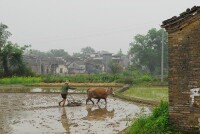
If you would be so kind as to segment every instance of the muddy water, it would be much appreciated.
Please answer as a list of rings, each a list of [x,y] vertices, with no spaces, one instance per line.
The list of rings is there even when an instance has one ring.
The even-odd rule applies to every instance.
[[[56,93],[55,94],[37,93],[38,94],[30,93],[0,93],[0,133],[2,134],[6,133],[17,134],[34,134],[38,133],[47,134],[55,134],[53,133],[62,134],[66,133],[77,134],[116,134],[121,131],[129,125],[130,125],[130,120],[134,118],[139,114],[146,114],[150,113],[149,107],[141,106],[132,103],[115,98],[111,97],[108,98],[108,103],[106,106],[103,100],[100,101],[99,105],[92,105],[92,103],[85,105],[86,94],[73,94],[73,99],[80,100],[84,103],[80,106],[72,107],[59,107],[58,103],[61,99],[60,95]]]

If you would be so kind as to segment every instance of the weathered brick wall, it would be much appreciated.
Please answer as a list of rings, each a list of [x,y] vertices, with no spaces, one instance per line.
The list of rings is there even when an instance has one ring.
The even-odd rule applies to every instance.
[[[196,96],[192,97],[191,89],[196,88],[200,88],[200,16],[198,20],[197,18],[194,22],[190,21],[183,25],[177,30],[169,32],[169,41],[168,45],[169,53],[169,93],[170,115],[170,121],[178,128],[186,131],[191,130],[200,131],[200,105],[199,107],[200,100],[200,96]]]

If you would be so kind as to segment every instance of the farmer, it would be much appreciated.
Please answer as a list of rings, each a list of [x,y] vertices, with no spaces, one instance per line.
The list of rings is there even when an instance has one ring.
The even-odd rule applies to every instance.
[[[71,89],[77,89],[69,86],[69,82],[65,82],[61,89],[61,96],[63,100],[62,99],[59,103],[59,106],[61,106],[62,101],[63,103],[62,107],[63,106],[65,105],[65,104],[68,93],[68,90]]]

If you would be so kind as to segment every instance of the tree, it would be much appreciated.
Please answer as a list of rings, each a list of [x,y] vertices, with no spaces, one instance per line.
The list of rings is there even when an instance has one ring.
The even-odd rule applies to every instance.
[[[47,52],[43,52],[39,50],[31,49],[30,50],[26,50],[25,53],[26,55],[30,55],[42,57],[63,57],[65,59],[70,58],[68,57],[72,57],[68,54],[69,53],[63,50],[65,49],[51,49],[51,50]]]
[[[112,63],[111,61],[109,65],[111,72],[112,73],[114,74],[122,72],[123,68],[119,63],[112,61]]]
[[[6,43],[8,38],[11,34],[11,33],[6,30],[8,27],[7,25],[0,23],[0,53],[1,53],[2,48],[5,43]],[[2,64],[1,55],[0,56],[0,73],[2,73],[2,69],[1,71],[2,68]]]
[[[2,60],[2,64],[3,72],[4,76],[20,75],[33,75],[33,73],[28,69],[23,61],[23,59],[22,55],[24,51],[28,46],[25,46],[21,47],[17,44],[13,44],[12,42],[9,42],[2,46],[2,50],[0,54],[1,60]]]
[[[164,33],[164,60],[165,62],[164,67],[167,68],[168,58],[167,53],[168,55],[167,42],[167,32],[166,32],[162,29],[158,30],[154,28],[151,28],[146,35],[141,35],[139,34],[134,37],[134,41],[130,43],[130,48],[129,53],[133,54],[134,56],[132,60],[133,64],[137,67],[142,68],[149,71],[149,72],[153,74],[157,74],[160,73],[161,58],[161,54],[162,36],[163,31]]]
[[[9,28],[8,27],[7,25],[0,23],[0,52],[1,50],[1,49],[6,42],[9,36],[11,36],[11,33],[5,29]]]
[[[89,55],[95,52],[95,50],[89,46],[88,46],[84,48],[82,48],[80,53],[73,53],[73,57],[84,59],[86,59],[88,56]]]
[[[28,50],[27,48],[26,51],[23,53],[26,55],[30,55],[42,57],[47,57],[47,54],[44,52],[38,51],[40,50],[30,49]]]
[[[89,46],[86,47],[81,49],[81,53],[84,55],[90,54],[95,52],[95,50]]]
[[[73,53],[72,57],[79,58],[81,58],[83,55],[80,53]]]
[[[47,51],[47,56],[54,57],[61,57],[65,58],[65,59],[70,57],[70,56],[67,51],[66,53],[64,49],[51,49],[48,53]]]

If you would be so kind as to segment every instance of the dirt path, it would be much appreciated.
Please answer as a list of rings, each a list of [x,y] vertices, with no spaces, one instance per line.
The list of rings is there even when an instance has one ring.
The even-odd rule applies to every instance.
[[[75,134],[79,133],[84,134],[116,134],[125,128],[130,124],[130,120],[135,117],[142,111],[145,113],[149,113],[150,111],[148,107],[140,106],[134,104],[130,102],[120,100],[112,97],[108,98],[108,103],[106,107],[103,100],[102,100],[99,105],[85,105],[86,95],[73,95],[75,99],[80,99],[83,103],[83,105],[76,107],[59,107],[58,102],[61,98],[59,94],[45,94],[13,93],[0,93],[0,133],[2,134],[7,133],[18,134],[29,133],[27,134],[43,133],[48,134],[57,133],[61,134],[68,133]]]

